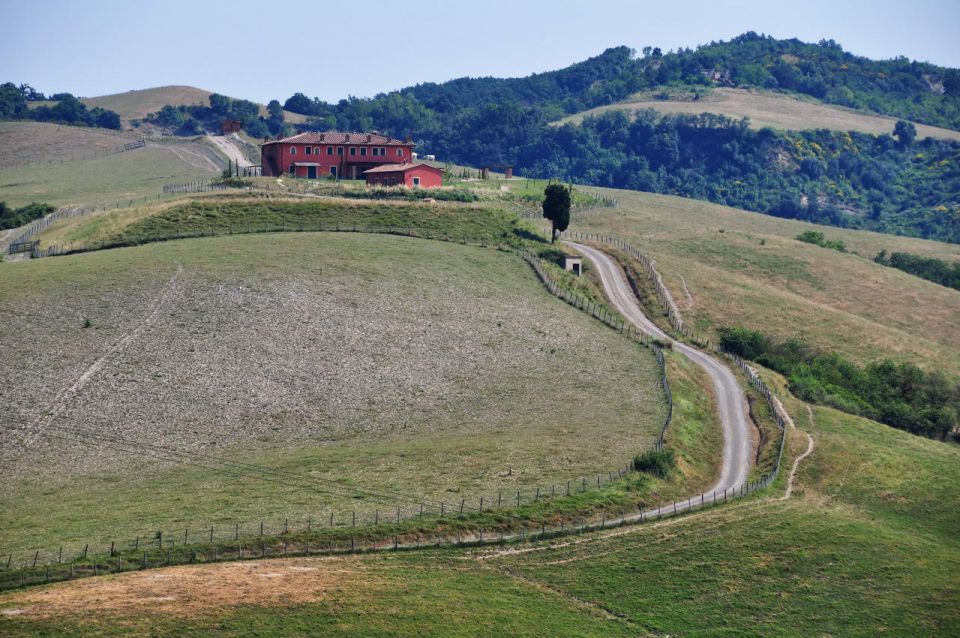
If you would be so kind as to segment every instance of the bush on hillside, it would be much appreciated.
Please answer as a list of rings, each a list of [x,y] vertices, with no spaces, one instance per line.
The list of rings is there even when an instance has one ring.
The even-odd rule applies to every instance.
[[[651,450],[635,457],[632,463],[632,467],[635,471],[642,472],[661,478],[667,478],[676,467],[676,460],[674,450],[667,450],[653,451]]]
[[[927,372],[912,364],[883,360],[860,367],[836,353],[823,351],[799,339],[778,341],[756,331],[737,327],[720,329],[720,344],[722,349],[774,370],[787,377],[790,390],[798,398],[869,418],[913,433],[943,440],[960,425],[960,383],[948,379],[939,371]]]
[[[0,229],[5,229],[16,228],[48,214],[56,209],[52,206],[47,204],[37,203],[32,203],[18,209],[14,209],[7,206],[6,202],[0,202]]]

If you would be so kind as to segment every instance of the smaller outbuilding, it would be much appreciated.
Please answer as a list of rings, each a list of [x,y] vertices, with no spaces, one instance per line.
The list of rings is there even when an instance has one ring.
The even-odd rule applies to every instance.
[[[442,186],[442,170],[425,163],[408,163],[397,165],[384,165],[363,171],[367,186],[395,186],[400,185],[412,188],[438,188]]]

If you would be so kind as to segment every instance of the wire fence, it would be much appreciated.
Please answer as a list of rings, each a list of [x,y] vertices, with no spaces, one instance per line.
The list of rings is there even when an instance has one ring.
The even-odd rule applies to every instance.
[[[107,149],[94,149],[77,152],[55,158],[35,159],[30,159],[15,161],[0,161],[0,168],[7,168],[23,166],[45,166],[60,165],[71,162],[90,160],[113,155],[145,147],[146,143],[143,139],[129,142]]]
[[[288,518],[271,526],[266,522],[185,528],[182,536],[159,531],[91,550],[90,544],[70,550],[19,552],[16,562],[12,551],[0,567],[0,589],[159,566],[254,558],[340,554],[413,549],[426,546],[479,546],[498,543],[521,543],[660,519],[744,497],[771,484],[778,476],[786,440],[786,416],[773,393],[746,362],[733,357],[753,385],[766,399],[781,433],[778,452],[770,472],[737,488],[701,494],[663,506],[620,512],[619,518],[604,512],[579,517],[555,516],[532,527],[530,521],[509,514],[512,509],[602,488],[625,478],[633,469],[629,462],[615,470],[554,484],[458,499],[455,503],[424,501],[368,510],[305,516],[292,524]],[[673,402],[667,377],[664,354],[652,338],[588,298],[558,284],[539,257],[529,249],[483,237],[471,238],[416,228],[359,226],[318,221],[312,224],[295,223],[231,226],[140,237],[122,245],[179,238],[266,232],[313,231],[356,232],[397,235],[454,242],[513,251],[528,262],[551,293],[635,341],[652,348],[660,365],[661,383],[668,404],[667,414],[653,449],[662,449],[665,434],[672,420]],[[627,243],[612,237],[570,233],[583,240],[598,241],[623,248],[649,271],[655,264]],[[51,246],[43,256],[79,251],[51,252]],[[113,246],[102,245],[83,249],[96,250]],[[467,530],[459,526],[460,520],[472,526]]]
[[[656,262],[629,243],[619,238],[610,235],[572,231],[565,231],[561,236],[570,238],[613,246],[625,252],[635,259],[647,272],[654,285],[658,299],[665,310],[672,327],[681,334],[704,347],[724,356],[729,356],[744,373],[750,383],[765,399],[771,414],[780,432],[779,447],[772,465],[772,480],[776,479],[782,459],[786,438],[786,429],[785,424],[789,421],[789,417],[774,394],[758,375],[757,371],[738,356],[715,345],[707,338],[696,334],[686,326],[669,290],[663,282],[660,274],[656,269]]]
[[[582,516],[558,517],[553,520],[521,521],[498,518],[493,508],[487,511],[490,517],[468,528],[443,525],[443,521],[425,513],[419,525],[404,527],[385,518],[366,530],[352,530],[342,523],[333,522],[340,533],[334,537],[324,537],[325,528],[310,519],[297,528],[287,520],[271,529],[264,526],[256,536],[246,536],[236,527],[212,527],[194,532],[186,529],[182,539],[159,534],[149,538],[139,538],[129,545],[121,546],[114,542],[100,547],[86,546],[75,555],[60,552],[54,560],[41,561],[39,552],[15,565],[8,559],[6,566],[0,566],[0,590],[108,574],[114,574],[157,567],[236,560],[326,555],[339,555],[420,549],[430,547],[480,547],[488,545],[528,543],[654,521],[709,508],[745,497],[770,485],[776,477],[774,472],[735,488],[703,493],[660,506],[622,509],[618,513],[604,512]],[[451,516],[447,521],[469,523],[470,515]]]
[[[452,502],[425,500],[363,510],[358,509],[306,517],[305,527],[301,516],[299,530],[309,532],[378,527],[431,518],[438,521],[534,505],[547,500],[600,490],[633,472],[632,459],[612,470],[548,485],[526,486],[510,492],[501,491],[457,499]],[[673,404],[663,352],[650,338],[591,300],[560,285],[548,272],[545,262],[527,248],[483,238],[458,237],[412,228],[382,227],[363,227],[335,224],[332,228],[319,222],[314,229],[309,225],[262,227],[248,225],[207,233],[177,233],[171,236],[153,237],[153,241],[189,236],[206,236],[275,230],[298,231],[313,230],[388,234],[447,241],[513,252],[529,263],[550,293],[590,315],[604,324],[654,351],[659,367],[660,382],[667,405],[666,416],[653,445],[654,450],[663,450],[665,434],[672,420]],[[141,534],[121,543],[111,541],[108,558],[119,558],[117,570],[123,571],[122,562],[126,555],[129,564],[131,552],[147,551],[147,544],[159,551],[166,549],[168,563],[179,548],[224,540],[222,525],[218,536],[216,526],[204,527],[184,530],[181,543],[179,534]],[[72,566],[90,560],[90,544],[82,548],[67,548],[67,571],[53,566],[64,565],[65,549],[20,551],[16,561],[22,571],[43,568],[45,581],[87,574],[84,570],[75,571]],[[266,522],[233,524],[233,541],[243,542],[253,530],[257,537],[288,535],[291,530],[289,519],[285,519],[282,528],[270,529]],[[11,551],[7,556],[7,570],[12,569],[15,554]],[[98,568],[98,557],[92,564],[95,573],[108,569],[110,564]],[[15,577],[12,585],[0,575],[0,586],[18,586]],[[97,437],[97,444],[110,447],[110,441]],[[163,450],[169,455],[176,457],[177,450]],[[243,555],[243,549],[235,557]]]

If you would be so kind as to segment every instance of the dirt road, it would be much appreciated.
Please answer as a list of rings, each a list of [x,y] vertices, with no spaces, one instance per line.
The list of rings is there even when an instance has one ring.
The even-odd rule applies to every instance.
[[[212,143],[225,155],[231,160],[236,163],[238,167],[243,168],[252,166],[252,164],[238,147],[234,144],[233,139],[229,136],[215,136],[211,135],[206,138]]]
[[[566,242],[590,260],[596,267],[610,300],[623,316],[643,332],[672,343],[673,348],[703,368],[713,381],[724,438],[723,458],[720,478],[710,491],[717,492],[739,487],[745,483],[751,466],[752,452],[752,425],[748,416],[747,401],[733,373],[717,359],[684,343],[673,340],[653,323],[643,312],[631,288],[613,259],[601,251],[581,244]]]

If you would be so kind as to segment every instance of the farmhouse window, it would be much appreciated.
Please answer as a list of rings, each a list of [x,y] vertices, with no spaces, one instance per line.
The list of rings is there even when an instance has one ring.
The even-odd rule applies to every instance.
[[[344,147],[337,147],[337,155],[339,156],[343,156],[344,152]]]
[[[420,186],[420,177],[416,176],[414,176],[412,181],[414,186]]]
[[[350,147],[350,156],[356,156],[356,151],[357,151],[356,147]]]
[[[305,154],[307,155],[311,155],[312,153],[312,148],[308,146],[307,145],[304,149]]]
[[[402,148],[397,148],[396,150],[396,154],[398,157],[402,157],[404,155],[403,150]]]
[[[327,151],[327,155],[330,156],[334,154],[334,151],[332,146],[327,146],[326,149]]]
[[[360,150],[360,155],[362,156],[366,156],[367,154],[367,147],[361,147]]]
[[[295,146],[291,146],[290,149],[290,155],[296,155],[296,148]]]
[[[320,155],[320,148],[315,146],[313,151],[315,155]]]

